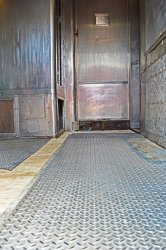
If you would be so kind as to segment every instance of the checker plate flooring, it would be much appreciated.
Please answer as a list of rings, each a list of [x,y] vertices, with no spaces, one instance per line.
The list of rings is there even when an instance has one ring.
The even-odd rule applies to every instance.
[[[70,135],[60,149],[45,166],[43,170],[39,173],[39,177],[28,193],[22,200],[6,221],[0,226],[0,249],[6,249],[41,250],[45,249],[56,250],[82,249],[95,250],[99,249],[104,250],[117,249],[122,250],[126,249],[131,250],[153,250],[166,249],[166,166],[154,165],[142,158],[135,152],[130,147],[126,141],[126,136],[120,135],[84,133],[86,134],[76,134]]]
[[[48,142],[48,139],[31,139],[25,138],[27,139],[16,139],[0,140],[0,169],[12,170],[20,163],[32,154],[38,150]]]

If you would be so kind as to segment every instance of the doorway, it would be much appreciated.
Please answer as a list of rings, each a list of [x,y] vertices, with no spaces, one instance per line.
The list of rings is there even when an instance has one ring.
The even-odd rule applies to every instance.
[[[60,99],[58,99],[58,132],[59,132],[64,129],[64,110],[63,112],[64,108],[64,101]]]
[[[127,0],[121,0],[117,2],[116,0],[108,1],[110,0],[77,0],[75,3],[75,66],[75,77],[76,115],[76,119],[79,121],[107,119],[120,120],[129,120],[129,60],[128,53],[129,49],[128,18],[128,7]]]

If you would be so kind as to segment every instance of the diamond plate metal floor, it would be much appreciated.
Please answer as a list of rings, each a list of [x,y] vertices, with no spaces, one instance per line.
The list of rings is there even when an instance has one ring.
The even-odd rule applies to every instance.
[[[20,163],[43,146],[50,140],[46,139],[31,139],[25,138],[27,139],[10,139],[6,140],[2,139],[0,141],[0,169],[3,169],[12,170]]]
[[[11,249],[37,250],[48,249],[52,250],[63,249],[83,249],[94,250],[99,249],[103,250],[118,249],[140,250],[149,249],[162,250],[166,249],[166,166],[154,165],[139,156],[131,149],[126,140],[126,135],[96,134],[84,133],[86,134],[76,134],[70,135],[59,151],[49,162],[41,172],[39,178],[28,193],[23,199],[7,220],[0,228],[0,249],[6,250]]]

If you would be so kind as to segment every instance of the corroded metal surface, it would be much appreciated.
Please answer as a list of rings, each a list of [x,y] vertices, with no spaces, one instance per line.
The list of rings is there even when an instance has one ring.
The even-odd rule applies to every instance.
[[[74,97],[73,92],[74,72],[74,59],[73,61],[74,55],[74,48],[73,44],[74,40],[73,38],[74,22],[73,17],[74,19],[74,9],[73,5],[74,1],[72,0],[63,0],[63,13],[64,17],[63,22],[64,44],[64,61],[65,87],[65,96],[66,100],[65,111],[65,123],[66,129],[72,130],[72,123],[74,120]]]
[[[165,82],[166,76],[166,55],[165,55],[147,69],[146,76],[146,111],[145,126],[145,130],[146,136],[147,136],[152,140],[160,144],[161,145],[166,147],[166,93],[166,86]]]
[[[166,30],[166,4],[165,0],[146,0],[145,2],[146,24],[146,49],[147,51],[152,44],[153,46],[153,44],[163,32],[164,31]]]
[[[145,51],[146,43],[145,45],[146,38],[145,34],[146,30],[145,23],[145,2],[144,0],[140,0],[139,2],[140,16],[139,24],[140,26],[140,73],[143,73],[145,69],[146,64],[145,55]]]
[[[88,1],[90,0],[83,1],[79,0],[76,5],[76,24],[75,30],[76,52],[76,79],[77,97],[76,101],[77,105],[77,116],[78,120],[83,119],[88,119],[109,118],[129,119],[128,108],[129,99],[128,96],[128,53],[129,49],[128,46],[129,42],[128,25],[127,1],[111,1],[106,0],[102,1]],[[95,25],[94,21],[96,13],[107,13],[110,17],[110,25],[102,27]],[[122,91],[123,93],[123,99],[122,96]]]
[[[15,112],[19,112],[19,135],[23,137],[24,136],[52,136],[52,128],[53,124],[52,117],[52,104],[53,106],[52,100],[52,96],[49,94],[46,95],[37,93],[39,94],[23,95],[18,97],[18,110],[15,110]]]
[[[20,0],[13,1],[11,0],[0,1],[0,81],[0,98],[9,98],[13,100],[14,106],[14,123],[15,133],[20,136],[51,136],[53,133],[53,123],[52,112],[53,108],[51,93],[51,54],[50,21],[50,1],[44,0],[39,0],[35,1],[31,0],[28,1]]]
[[[76,130],[88,131],[97,130],[122,130],[129,129],[129,121],[127,120],[110,120],[107,119],[103,120],[98,120],[92,121],[94,120],[85,121],[87,120],[81,121],[79,121],[79,129],[76,128]]]
[[[128,60],[127,56],[128,50],[128,43],[127,10],[127,1],[125,0],[116,1],[114,0],[110,2],[109,0],[99,1],[92,1],[86,0],[84,1],[78,0],[76,8],[77,19],[76,28],[78,28],[77,49],[77,82],[86,84],[88,82],[94,82],[98,83],[114,81],[128,81]],[[110,16],[110,26],[106,27],[101,27],[95,26],[94,20],[95,16],[94,17],[95,13],[108,13]]]
[[[146,107],[146,76],[144,72],[143,75],[142,73],[140,77],[141,85],[141,134],[145,135],[145,123]]]
[[[128,103],[128,84],[105,84],[107,85],[99,84],[87,84],[85,85],[79,85],[78,88],[78,119],[81,120],[85,120],[85,119],[89,120],[102,119],[100,118],[124,119],[128,120],[128,108],[129,110]]]
[[[139,1],[137,0],[129,0],[129,17],[130,37],[130,55],[131,53],[130,60],[130,64],[131,62],[130,69],[130,73],[129,102],[130,103],[129,107],[130,127],[133,128],[139,128],[140,126],[140,86],[139,69],[140,71],[139,65],[140,61],[139,57],[140,53],[139,51],[140,47],[139,26]]]
[[[27,1],[17,0],[15,1],[9,0],[7,1],[3,1],[4,9],[0,16],[0,45],[1,43],[0,51],[1,55],[0,66],[0,82],[2,90],[5,89],[30,89],[45,88],[50,86],[50,65],[51,61],[50,56],[50,7],[47,0],[33,1],[34,0]]]
[[[15,250],[22,249],[30,249],[34,250],[39,249],[83,249],[94,250],[98,249],[105,250],[118,249],[116,250],[129,249],[146,250],[157,249],[166,250],[166,202],[165,198],[166,186],[166,174],[164,166],[156,165],[151,164],[147,161],[133,149],[129,148],[128,141],[141,136],[133,134],[94,134],[85,133],[83,134],[75,134],[70,136],[59,151],[40,173],[39,177],[29,192],[6,221],[0,228],[0,248],[3,250],[11,249]]]
[[[142,131],[147,137],[161,145],[166,147],[166,128],[165,124],[166,116],[166,90],[165,85],[166,73],[166,58],[165,54],[166,50],[166,41],[165,37],[166,23],[166,2],[163,0],[154,0],[150,1],[146,0],[147,1],[140,1],[141,21],[140,25],[141,33],[141,99],[141,111]]]
[[[1,138],[0,143],[0,169],[4,169],[11,170],[17,166],[20,163],[43,146],[48,142],[48,139],[22,139],[6,140],[2,140]]]
[[[132,136],[130,136],[127,138],[126,139],[131,148],[135,152],[140,156],[148,161],[153,164],[155,164],[161,167],[165,167],[166,165],[166,149],[163,148],[152,142],[148,140],[142,136],[136,136],[138,137]]]
[[[65,98],[64,86],[60,86],[58,83],[57,88],[57,97],[62,100],[66,99]]]
[[[0,133],[13,133],[14,131],[14,118],[13,101],[11,100],[0,100]]]
[[[64,46],[65,56],[65,73],[66,95],[66,124],[67,128],[71,128],[71,122],[78,119],[93,119],[112,118],[129,119],[129,104],[130,106],[130,112],[131,122],[133,126],[139,126],[140,99],[139,98],[139,54],[138,50],[139,44],[138,5],[138,1],[123,1],[79,1],[69,1],[63,0],[64,12],[64,24],[63,28],[65,36]],[[108,13],[110,26],[99,27],[95,26],[95,16],[99,13]],[[130,67],[130,100],[129,99],[129,79],[128,79]],[[75,48],[72,47],[75,40]],[[71,4],[75,2],[75,6]],[[75,86],[72,85],[75,81]]]

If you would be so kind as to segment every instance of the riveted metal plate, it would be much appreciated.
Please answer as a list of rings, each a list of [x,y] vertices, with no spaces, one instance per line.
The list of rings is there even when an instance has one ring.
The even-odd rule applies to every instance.
[[[165,167],[154,165],[142,158],[133,151],[127,142],[128,138],[134,135],[118,135],[89,133],[70,135],[58,152],[46,165],[44,169],[40,172],[39,177],[34,185],[5,222],[0,228],[0,248],[4,250],[10,249],[14,250],[21,249],[27,250],[48,249],[59,249],[66,250],[73,249],[77,250],[82,249],[94,250],[98,249],[105,250],[115,249],[124,250],[166,249],[166,174]]]
[[[48,139],[31,139],[25,138],[27,139],[20,139],[4,140],[0,140],[0,169],[3,169],[12,170],[20,163],[43,146],[48,142]]]

